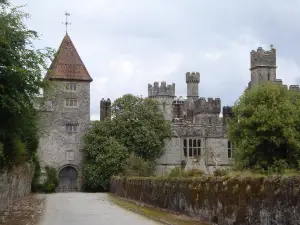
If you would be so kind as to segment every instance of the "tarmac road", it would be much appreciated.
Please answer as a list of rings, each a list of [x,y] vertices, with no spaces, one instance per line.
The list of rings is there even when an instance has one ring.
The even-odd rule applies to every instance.
[[[108,200],[108,195],[104,193],[85,193],[74,192],[70,193],[63,193],[51,194],[46,196],[46,203],[45,210],[38,225],[107,225],[152,225],[158,225],[159,223],[150,220],[132,212],[119,207]]]

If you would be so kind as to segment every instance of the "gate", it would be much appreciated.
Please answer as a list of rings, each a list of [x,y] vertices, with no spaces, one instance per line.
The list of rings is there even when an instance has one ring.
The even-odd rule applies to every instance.
[[[57,188],[57,192],[71,192],[78,191],[77,188],[77,180],[78,174],[76,170],[71,166],[67,166],[60,170],[59,175],[59,184]]]

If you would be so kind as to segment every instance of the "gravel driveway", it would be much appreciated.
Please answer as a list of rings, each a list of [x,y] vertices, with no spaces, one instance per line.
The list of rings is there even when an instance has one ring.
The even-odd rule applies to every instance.
[[[74,192],[72,193],[60,193],[48,195],[47,194],[45,210],[38,225],[107,225],[152,225],[157,225],[159,224],[132,212],[126,210],[115,205],[108,200],[107,194],[103,193],[78,193]]]

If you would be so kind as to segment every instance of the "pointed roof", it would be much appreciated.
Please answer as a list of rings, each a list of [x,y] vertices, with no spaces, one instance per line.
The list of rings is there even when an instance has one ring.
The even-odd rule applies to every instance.
[[[58,50],[57,54],[52,62],[48,72],[45,77],[45,79],[52,80],[68,80],[87,81],[91,82],[92,79],[88,72],[77,51],[68,34],[66,33]]]

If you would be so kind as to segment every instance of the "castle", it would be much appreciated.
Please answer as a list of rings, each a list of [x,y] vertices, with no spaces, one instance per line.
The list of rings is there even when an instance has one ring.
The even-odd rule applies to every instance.
[[[44,90],[43,101],[37,106],[41,115],[41,127],[43,131],[38,152],[42,169],[48,165],[57,168],[59,173],[59,182],[58,191],[80,190],[82,185],[82,178],[81,171],[83,160],[83,136],[90,127],[90,84],[92,80],[68,34],[66,34],[59,48],[58,53],[52,63],[45,77],[50,82],[50,88]],[[234,144],[229,141],[226,136],[226,119],[232,115],[232,107],[228,106],[221,108],[221,98],[204,98],[199,96],[200,72],[188,72],[185,76],[187,87],[187,98],[176,97],[175,84],[167,85],[164,81],[148,85],[148,97],[158,101],[165,118],[172,122],[172,140],[166,140],[164,156],[157,160],[157,174],[163,174],[173,167],[198,168],[210,173],[218,166],[227,166],[231,164],[232,154],[234,150]],[[251,88],[267,80],[282,84],[282,80],[276,79],[276,51],[272,46],[270,50],[266,51],[261,48],[251,52],[251,80],[247,87]],[[110,117],[111,101],[102,99],[100,103],[100,120]],[[299,85],[291,85],[290,89],[299,89]],[[222,118],[220,116],[222,110]]]

